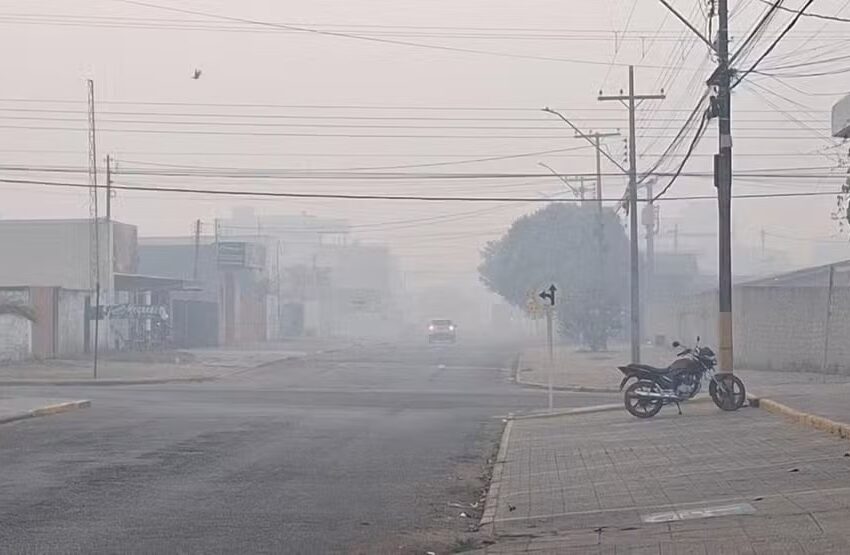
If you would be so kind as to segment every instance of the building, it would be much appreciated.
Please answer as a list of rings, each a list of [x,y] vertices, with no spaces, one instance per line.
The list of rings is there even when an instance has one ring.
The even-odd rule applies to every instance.
[[[182,281],[137,273],[137,231],[135,226],[101,219],[96,226],[90,219],[68,219],[64,220],[0,220],[0,289],[4,290],[0,298],[10,312],[2,316],[0,323],[0,352],[13,353],[5,358],[66,356],[88,351],[94,343],[97,298],[95,285],[100,284],[100,303],[98,343],[102,349],[124,349],[161,348],[167,345],[168,315],[167,308],[169,292],[184,287]]]
[[[265,341],[277,337],[276,293],[268,277],[265,245],[250,241],[221,240],[199,237],[176,237],[142,238],[139,247],[139,266],[141,271],[193,283],[193,288],[172,292],[170,310],[173,315],[172,340],[176,347],[200,347],[220,345],[242,345]]]

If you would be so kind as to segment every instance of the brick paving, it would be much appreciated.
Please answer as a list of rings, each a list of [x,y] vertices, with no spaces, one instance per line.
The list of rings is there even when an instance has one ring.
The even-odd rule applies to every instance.
[[[512,422],[503,461],[498,462],[499,485],[493,521],[485,526],[498,541],[480,553],[850,553],[850,444],[834,436],[787,423],[780,417],[750,407],[726,414],[709,404],[689,404],[681,417],[669,406],[653,419],[644,422],[619,411]],[[754,513],[699,518],[707,510]],[[668,522],[645,522],[654,515],[656,519],[675,518]]]

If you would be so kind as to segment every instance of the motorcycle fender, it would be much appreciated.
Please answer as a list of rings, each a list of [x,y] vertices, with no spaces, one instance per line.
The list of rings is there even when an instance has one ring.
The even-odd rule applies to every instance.
[[[619,389],[622,391],[626,385],[628,381],[634,378],[637,378],[637,376],[633,374],[625,376],[621,382]]]

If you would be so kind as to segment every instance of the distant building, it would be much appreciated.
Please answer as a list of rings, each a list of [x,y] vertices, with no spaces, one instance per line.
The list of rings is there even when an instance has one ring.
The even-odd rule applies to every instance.
[[[275,334],[270,334],[269,318],[274,316],[274,310],[269,311],[269,306],[276,307],[276,298],[270,302],[269,297],[275,294],[266,277],[266,254],[264,246],[254,242],[229,240],[217,242],[211,237],[188,237],[142,238],[139,247],[139,266],[142,271],[191,282],[194,286],[189,290],[174,292],[171,298],[171,310],[173,314],[172,333],[174,346],[193,347],[248,344],[273,339]]]
[[[182,280],[139,274],[137,264],[137,231],[135,226],[101,219],[96,226],[90,219],[59,219],[55,220],[0,220],[0,289],[0,303],[25,308],[33,318],[26,323],[20,313],[0,316],[0,359],[4,353],[16,353],[11,358],[66,356],[86,351],[93,345],[96,296],[95,274],[99,274],[101,309],[99,343],[101,347],[127,349],[164,347],[167,341],[169,292],[184,286]],[[100,249],[91,248],[96,242]]]

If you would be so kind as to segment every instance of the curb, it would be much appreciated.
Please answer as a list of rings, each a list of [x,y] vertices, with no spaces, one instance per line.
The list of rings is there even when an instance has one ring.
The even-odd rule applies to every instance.
[[[573,409],[563,409],[558,411],[533,414],[520,415],[511,417],[512,420],[527,420],[552,418],[564,416],[588,414],[600,412],[604,412],[618,410],[625,410],[622,403],[616,404],[609,404],[584,407]]]
[[[186,383],[199,383],[217,381],[222,379],[236,376],[267,367],[279,363],[304,358],[306,355],[292,355],[266,362],[250,367],[208,376],[197,376],[170,378],[109,379],[74,379],[70,380],[30,379],[0,380],[0,387],[7,386],[111,386],[148,385]],[[332,349],[326,352],[334,352]],[[322,353],[326,351],[318,351]]]
[[[53,415],[81,408],[87,408],[91,406],[91,400],[78,400],[41,407],[7,417],[0,417],[0,424],[4,424],[31,418]]]
[[[843,439],[850,439],[850,425],[812,414],[796,410],[770,399],[747,395],[748,399],[751,406],[763,409],[774,414],[784,416],[795,423],[814,429],[836,435]]]
[[[489,535],[495,534],[495,520],[498,503],[498,499],[505,463],[505,459],[507,452],[507,448],[513,424],[513,420],[509,419],[506,424],[501,437],[499,449],[494,465],[492,477],[488,489],[483,513],[479,525],[480,529],[485,529]]]
[[[19,380],[4,380],[0,381],[0,387],[5,386],[109,386],[132,385],[146,385],[176,383],[195,383],[219,380],[219,376],[210,376],[208,377],[166,378],[136,379],[131,380],[113,379],[89,379],[85,380],[81,379],[71,380],[51,380],[47,379],[43,380],[34,379],[30,380],[23,379]]]

